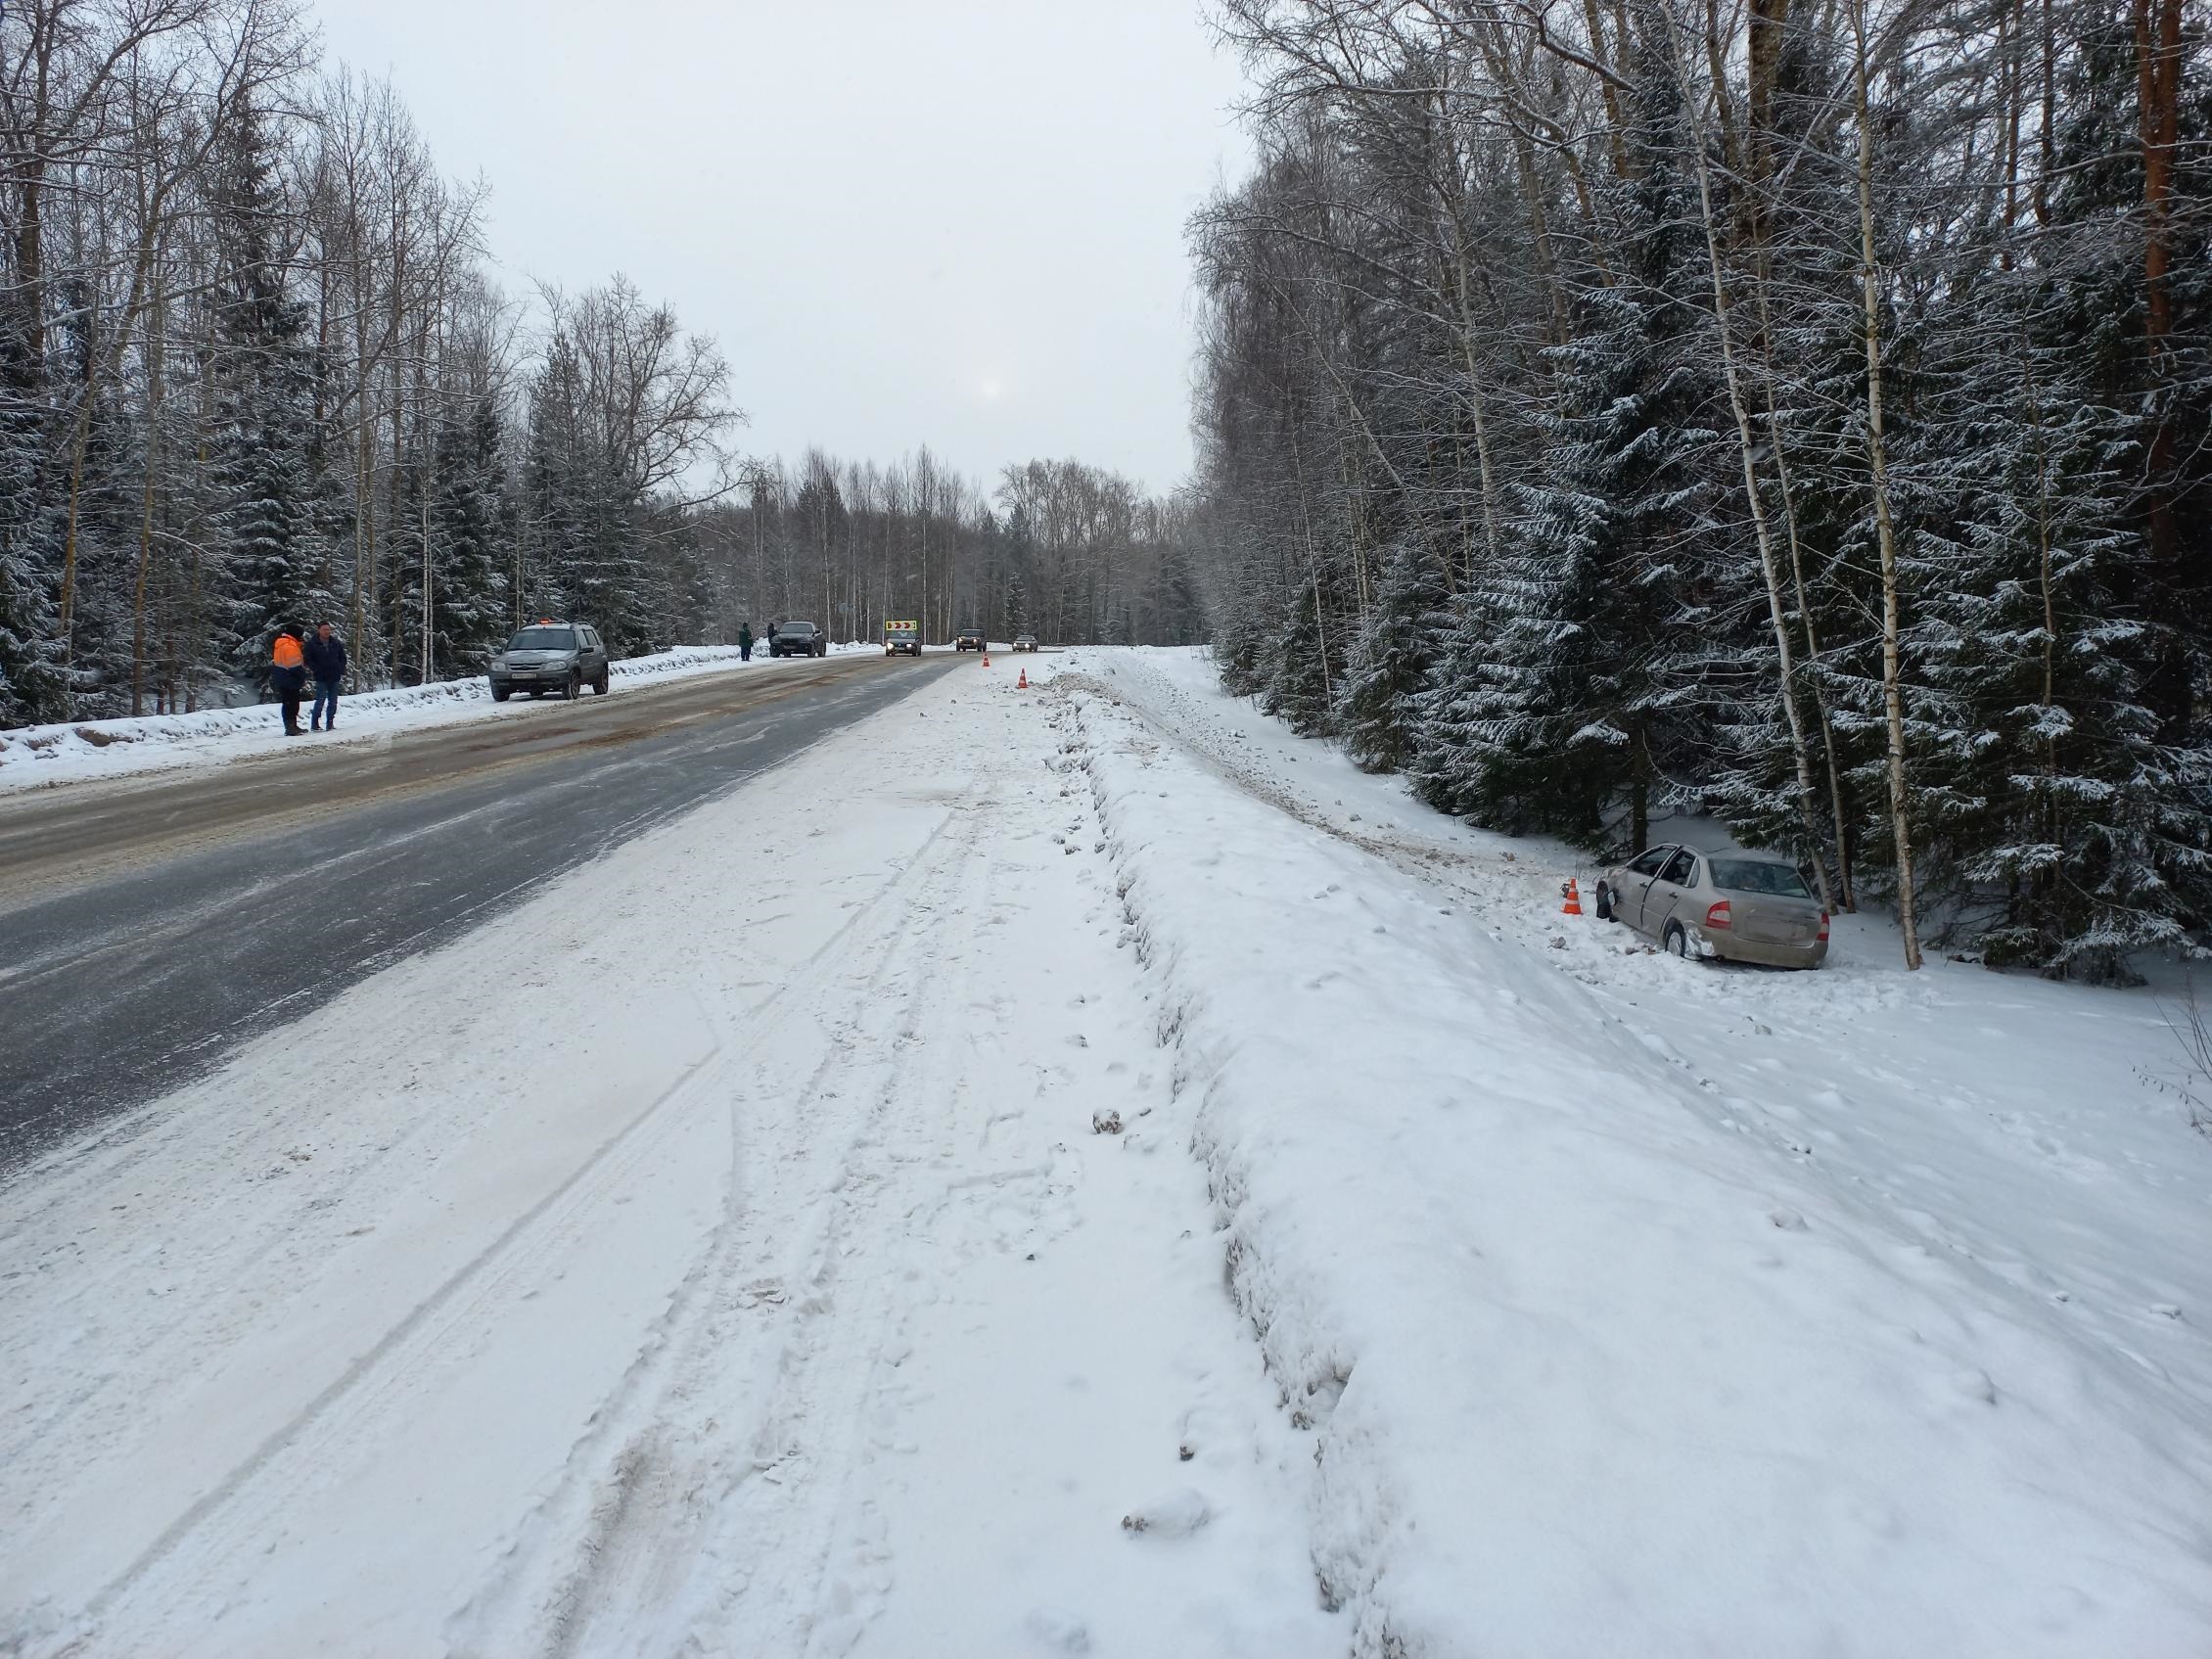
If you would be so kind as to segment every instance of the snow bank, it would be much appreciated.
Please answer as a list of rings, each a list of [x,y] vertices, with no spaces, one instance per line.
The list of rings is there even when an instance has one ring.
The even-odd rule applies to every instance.
[[[1879,1048],[1913,1010],[1866,975],[1729,976],[1623,949],[1619,930],[1550,922],[1530,942],[1325,823],[1362,818],[1329,791],[1362,787],[1380,816],[1397,785],[1360,778],[1310,744],[1325,785],[1270,799],[1233,757],[1169,739],[1194,682],[1134,653],[1089,653],[1051,692],[1107,825],[1130,936],[1162,982],[1180,1088],[1198,1093],[1194,1145],[1208,1169],[1232,1280],[1295,1423],[1313,1434],[1314,1562],[1361,1655],[1688,1652],[2200,1655],[2212,1641],[2212,1361],[2190,1307],[2212,1305],[2205,1143],[2173,1118],[2091,1096],[2116,1143],[2157,1148],[2166,1162],[2139,1171],[2043,1152],[1956,1112],[1946,1080],[1895,1076],[1894,1102],[1823,1060],[1854,1035]],[[1760,1051],[1767,1025],[1733,1010],[1727,1066],[1702,1054],[1728,985],[1844,992],[1866,1028]],[[1990,1046],[2026,1045],[2023,1106],[2065,1035],[2036,1050],[2033,1000],[1983,975],[2017,1004]],[[1924,1212],[1912,1200],[1933,1182],[1959,1214]]]
[[[70,781],[115,777],[187,764],[218,762],[282,745],[281,721],[274,704],[251,704],[185,714],[67,722],[0,730],[0,793]],[[428,726],[520,712],[523,703],[504,711],[492,702],[484,675],[346,695],[342,700],[342,739],[388,734],[397,727]],[[679,647],[611,664],[612,678],[623,684],[772,665],[761,645],[748,665],[734,646]],[[833,655],[880,648],[858,644],[832,645]]]

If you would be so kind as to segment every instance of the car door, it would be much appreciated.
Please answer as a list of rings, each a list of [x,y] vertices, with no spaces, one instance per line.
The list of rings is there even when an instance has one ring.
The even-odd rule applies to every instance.
[[[1676,851],[1647,888],[1643,904],[1642,930],[1656,937],[1663,937],[1669,921],[1678,917],[1685,907],[1686,892],[1696,881],[1698,866],[1697,856],[1685,848]]]
[[[1642,928],[1642,905],[1654,879],[1676,850],[1670,845],[1645,850],[1621,869],[1613,898],[1613,907],[1616,918],[1632,927]]]

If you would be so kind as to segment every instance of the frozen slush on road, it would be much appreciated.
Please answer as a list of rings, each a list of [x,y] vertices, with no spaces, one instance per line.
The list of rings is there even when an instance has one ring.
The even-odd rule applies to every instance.
[[[1674,960],[1598,918],[1557,915],[1565,851],[1472,832],[1220,693],[1203,653],[1081,648],[1030,666],[964,664],[718,800],[630,841],[447,946],[392,964],[176,1093],[16,1173],[0,1190],[0,1650],[31,1655],[335,1653],[1346,1655],[2192,1655],[2212,1644],[2212,1146],[2136,1074],[2159,1026],[2149,995],[1888,963],[1875,921],[1845,916],[1821,973],[1780,974]]]

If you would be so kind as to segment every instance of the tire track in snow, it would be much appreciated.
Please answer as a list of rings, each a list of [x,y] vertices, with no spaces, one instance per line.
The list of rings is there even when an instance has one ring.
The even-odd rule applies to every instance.
[[[920,1036],[916,999],[927,998],[940,949],[934,936],[913,926],[974,864],[975,806],[948,810],[918,851],[771,994],[734,1019],[722,1010],[737,999],[725,983],[710,1011],[724,1050],[743,1054],[784,1021],[836,994],[825,1053],[795,1085],[731,1090],[732,1164],[715,1231],[633,1364],[574,1450],[558,1487],[518,1529],[496,1575],[449,1623],[456,1653],[527,1651],[566,1654],[635,1644],[641,1620],[661,1626],[648,1647],[676,1646],[681,1627],[706,1613],[729,1579],[728,1545],[715,1538],[717,1512],[754,1490],[783,1486],[796,1440],[810,1419],[848,1415],[843,1403],[825,1411],[811,1393],[812,1327],[834,1309],[843,1227],[859,1192],[874,1189],[864,1157],[912,1076],[890,1061],[895,1049]],[[747,1587],[766,1583],[790,1599],[819,1580],[832,1541],[818,1501],[805,1524],[779,1523],[741,1565]],[[858,1117],[838,1122],[831,1108],[873,1071],[885,1072]],[[783,1632],[803,1643],[814,1610],[778,1606]],[[905,993],[889,1004],[905,1015],[888,1035],[881,1029],[887,990]],[[875,1327],[843,1313],[833,1324],[858,1331]],[[857,955],[873,966],[855,981],[848,968]],[[798,1558],[763,1574],[762,1557]],[[727,1406],[747,1407],[739,1421],[723,1421]],[[866,1365],[846,1365],[842,1374],[865,1378]]]
[[[211,1590],[226,1564],[237,1563],[266,1515],[281,1507],[281,1496],[312,1485],[352,1450],[373,1442],[386,1420],[401,1411],[425,1373],[464,1359],[462,1333],[486,1326],[498,1305],[519,1299],[553,1257],[578,1242],[589,1211],[612,1197],[683,1118],[682,1107],[725,1085],[730,1058],[718,1042],[550,1191],[413,1309],[306,1406],[168,1526],[133,1563],[90,1599],[86,1611],[90,1627],[60,1651],[73,1653],[91,1639],[147,1647],[190,1590]],[[150,1603],[150,1615],[137,1618],[144,1639],[128,1636],[135,1614]]]

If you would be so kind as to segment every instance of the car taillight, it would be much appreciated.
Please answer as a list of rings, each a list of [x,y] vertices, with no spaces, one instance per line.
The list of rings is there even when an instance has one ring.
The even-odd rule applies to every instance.
[[[1818,942],[1824,944],[1829,940],[1830,917],[1828,912],[1823,909],[1820,914]]]
[[[1730,928],[1730,902],[1725,899],[1712,903],[1706,914],[1704,924],[1707,930],[1727,930]]]

